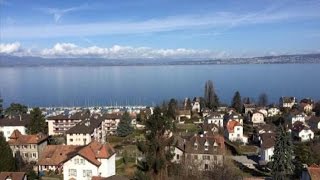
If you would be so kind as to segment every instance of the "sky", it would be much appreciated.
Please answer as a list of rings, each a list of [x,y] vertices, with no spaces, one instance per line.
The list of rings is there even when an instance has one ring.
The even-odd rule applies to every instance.
[[[23,56],[58,57],[92,57],[115,58],[210,58],[247,57],[288,54],[315,53],[320,53],[320,0],[200,0],[104,0],[70,0],[66,1],[38,0],[0,0],[0,54]]]

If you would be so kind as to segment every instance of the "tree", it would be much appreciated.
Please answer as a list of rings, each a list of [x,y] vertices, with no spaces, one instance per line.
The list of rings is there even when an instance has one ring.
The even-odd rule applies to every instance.
[[[263,93],[259,95],[258,100],[258,105],[261,106],[267,106],[268,104],[268,97],[266,93]]]
[[[150,179],[159,180],[168,179],[168,172],[167,168],[173,156],[173,155],[169,147],[173,144],[172,138],[169,138],[169,133],[172,132],[173,126],[173,121],[164,114],[158,106],[154,110],[154,114],[149,117],[146,122],[145,127],[145,141],[139,142],[138,147],[139,151],[141,151],[143,155],[143,159],[138,161],[137,171],[135,175],[135,179]]]
[[[232,103],[231,108],[232,106],[235,110],[236,109],[237,112],[240,113],[242,112],[242,107],[241,96],[239,92],[240,91],[236,91],[232,100]]]
[[[45,122],[45,118],[41,111],[39,107],[35,107],[37,108],[33,108],[30,113],[30,122],[27,126],[27,132],[30,134],[36,134],[41,132],[42,133],[47,134],[47,123]]]
[[[176,111],[178,107],[178,103],[177,100],[173,99],[171,99],[168,104],[167,115],[169,117],[173,119],[175,119],[176,115],[177,115]]]
[[[320,101],[317,102],[317,104],[316,102],[313,110],[316,114],[316,116],[320,116]]]
[[[280,123],[277,132],[274,150],[274,154],[272,157],[272,176],[274,180],[283,180],[290,179],[290,176],[293,174],[294,166],[292,162],[293,154],[292,144],[291,139],[289,133],[286,132],[284,125],[284,121],[281,117],[279,121]]]
[[[133,131],[133,127],[131,125],[131,118],[128,112],[126,111],[122,116],[118,125],[117,130],[117,134],[118,136],[123,137],[130,135]]]
[[[26,114],[28,110],[28,107],[24,105],[17,103],[11,103],[11,105],[6,109],[5,114],[6,115],[17,115]]]
[[[11,172],[15,170],[15,162],[12,151],[9,145],[6,141],[2,133],[0,133],[0,158],[1,156],[0,165],[0,172],[8,171]]]
[[[192,110],[192,106],[190,98],[187,98],[187,99],[185,107],[186,110]]]
[[[219,105],[219,99],[216,93],[214,88],[213,83],[211,80],[209,80],[205,83],[205,87],[204,98],[206,103],[206,107],[210,108],[211,109],[216,109]]]

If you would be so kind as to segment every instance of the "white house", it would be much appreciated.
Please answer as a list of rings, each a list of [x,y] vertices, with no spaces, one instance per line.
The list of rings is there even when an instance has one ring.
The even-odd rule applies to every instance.
[[[116,154],[114,149],[108,144],[101,144],[96,141],[93,141],[88,145],[81,149],[63,164],[63,174],[64,180],[76,179],[77,180],[91,180],[92,176],[98,176],[106,178],[112,176],[116,174],[115,159]]]
[[[302,99],[300,102],[300,106],[301,110],[302,110],[306,113],[308,113],[312,112],[313,108],[313,104],[314,104],[313,100],[309,98],[304,98],[306,99]]]
[[[260,159],[259,164],[264,165],[272,160],[273,152],[274,154],[275,137],[275,133],[264,133],[260,135],[260,153],[259,151]]]
[[[274,107],[272,107],[268,109],[267,112],[268,112],[267,116],[270,117],[276,116],[280,114],[281,113],[279,109],[280,108]]]
[[[303,113],[295,113],[297,114],[292,114],[291,117],[291,123],[293,124],[298,121],[304,123],[305,123],[305,119],[307,116]]]
[[[2,132],[7,142],[9,139],[9,138],[14,131],[17,130],[23,135],[27,134],[26,133],[26,127],[30,120],[30,115],[26,114],[24,115],[10,116],[2,118],[0,118],[0,132]]]
[[[67,145],[86,145],[90,143],[91,141],[95,140],[101,143],[104,143],[106,138],[105,139],[105,134],[103,130],[102,129],[102,120],[100,117],[96,116],[84,120],[80,122],[75,126],[66,131],[66,135]]]
[[[201,110],[200,101],[197,97],[196,102],[195,100],[192,104],[192,111],[194,112],[198,112],[198,114]]]
[[[253,126],[256,126],[260,124],[265,124],[264,117],[264,115],[260,112],[256,112],[252,114],[251,120],[253,124]]]
[[[248,142],[248,138],[243,135],[243,127],[239,122],[235,120],[232,120],[227,123],[225,133],[225,137],[231,141],[237,141],[241,142],[246,143]]]
[[[107,135],[115,135],[116,133],[117,128],[121,118],[122,114],[118,113],[114,113],[110,114],[103,114],[101,118],[103,119],[102,126],[103,130],[106,134]],[[140,110],[147,116],[145,117],[149,117],[149,114],[152,113],[152,109],[146,109],[144,110]]]
[[[215,112],[211,113],[210,113],[208,117],[206,117],[206,120],[208,124],[215,124],[219,127],[223,127],[223,123],[224,115],[223,113]]]
[[[280,106],[284,108],[291,108],[295,105],[296,101],[296,98],[294,97],[281,97],[279,101]]]
[[[264,117],[267,117],[268,115],[268,111],[266,109],[262,108],[259,108],[256,110],[264,115]]]
[[[312,140],[314,137],[314,132],[307,126],[303,123],[299,121],[293,124],[292,131],[293,136],[298,138],[303,142]]]

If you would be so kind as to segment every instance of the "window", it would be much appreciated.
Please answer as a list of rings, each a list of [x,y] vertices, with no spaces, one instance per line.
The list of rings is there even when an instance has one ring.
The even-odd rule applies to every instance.
[[[69,176],[77,176],[77,170],[75,169],[69,169]]]
[[[208,155],[203,155],[203,160],[210,160],[210,156]]]
[[[85,164],[85,163],[84,159],[80,159],[80,164]]]
[[[79,159],[75,159],[74,162],[75,160],[75,164],[79,164]]]
[[[71,139],[69,139],[70,142],[74,142],[73,141],[72,137]]]
[[[34,145],[34,149],[36,149],[36,145]]]
[[[237,137],[240,137],[240,134],[237,134]]]
[[[205,164],[205,170],[208,170],[209,169],[208,164]]]
[[[83,170],[83,177],[91,177],[92,175],[92,170]]]
[[[32,157],[35,158],[37,157],[37,154],[36,153],[32,153]]]
[[[179,154],[177,154],[176,157],[177,160],[179,160]]]
[[[237,128],[237,131],[240,131],[240,128]]]
[[[197,161],[198,157],[197,155],[196,155],[194,155],[194,159],[196,159]]]

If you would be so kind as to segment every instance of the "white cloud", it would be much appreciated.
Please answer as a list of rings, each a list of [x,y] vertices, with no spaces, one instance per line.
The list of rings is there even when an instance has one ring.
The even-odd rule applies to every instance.
[[[54,8],[39,8],[39,10],[43,12],[48,14],[53,15],[54,19],[54,20],[56,23],[59,22],[62,17],[63,16],[67,14],[68,13],[74,12],[77,11],[84,10],[89,8],[88,4],[84,4],[86,5],[82,5],[68,8],[64,9]]]
[[[0,45],[0,53],[7,54],[12,54],[17,53],[21,50],[20,45],[20,43],[19,42],[15,42],[13,43],[3,44],[2,42]]]
[[[256,24],[276,23],[286,21],[296,21],[308,19],[320,19],[320,11],[319,11],[313,7],[308,9],[308,11],[300,11],[296,9],[278,10],[268,9],[261,11],[248,13],[230,12],[220,12],[207,14],[166,17],[135,21],[102,22],[77,24],[55,24],[24,26],[6,26],[2,28],[1,36],[5,38],[45,38],[49,37],[53,38],[58,37],[77,37],[103,35],[128,34],[148,33],[161,32],[180,30],[189,30],[209,28],[212,29],[227,29],[245,25]],[[56,13],[56,20],[59,20],[61,17],[59,13]],[[72,8],[66,12],[74,11]]]
[[[55,44],[52,48],[48,48],[37,50],[25,49],[21,48],[19,43],[15,43],[11,44],[1,44],[1,53],[3,53],[20,56],[38,56],[48,58],[54,58],[58,57],[69,58],[78,58],[85,57],[87,58],[94,57],[112,59],[135,59],[139,58],[146,59],[152,58],[156,59],[167,58],[184,58],[188,59],[192,58],[196,59],[209,58],[220,58],[229,57],[229,54],[225,52],[217,52],[210,50],[186,49],[187,48],[165,49],[158,49],[147,47],[136,47],[115,45],[109,48],[105,47],[92,46],[86,47],[82,47],[75,44],[69,43],[59,43]]]

